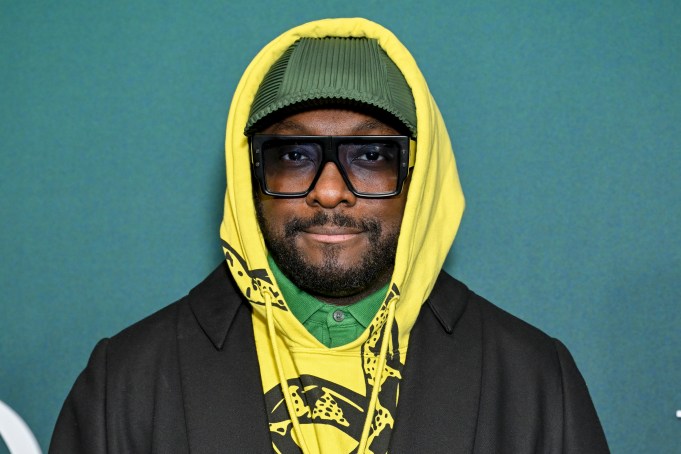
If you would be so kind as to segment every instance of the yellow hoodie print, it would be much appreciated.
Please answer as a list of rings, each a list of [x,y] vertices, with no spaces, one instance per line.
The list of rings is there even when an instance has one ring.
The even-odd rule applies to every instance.
[[[220,234],[228,266],[241,291],[251,303],[253,326],[273,450],[278,453],[384,453],[388,451],[391,433],[398,414],[399,386],[407,356],[409,335],[424,302],[430,293],[457,231],[464,207],[464,202],[449,138],[442,117],[412,56],[390,31],[367,19],[322,19],[299,26],[279,36],[258,53],[246,70],[236,90],[229,112],[226,135],[227,192]],[[253,200],[248,139],[243,132],[256,91],[271,65],[295,42],[302,37],[363,37],[375,39],[402,72],[413,93],[416,107],[418,130],[415,161],[399,238],[394,270],[387,295],[371,324],[357,340],[343,346],[328,348],[319,343],[290,312],[268,265],[268,252],[258,224]]]

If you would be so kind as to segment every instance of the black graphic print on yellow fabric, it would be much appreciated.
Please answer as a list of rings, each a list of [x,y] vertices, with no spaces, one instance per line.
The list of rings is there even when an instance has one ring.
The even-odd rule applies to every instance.
[[[232,275],[239,284],[246,282],[246,296],[252,304],[264,305],[264,302],[254,300],[252,296],[258,288],[264,288],[268,289],[275,299],[272,301],[273,307],[287,311],[288,309],[281,298],[279,293],[273,287],[273,280],[268,274],[266,269],[254,269],[252,270],[248,268],[246,262],[228,242],[222,240],[222,245],[228,266],[233,270]]]
[[[344,432],[357,441],[360,437],[363,424],[367,398],[335,383],[310,375],[304,375],[288,380],[287,384],[289,388],[300,424],[328,424]],[[280,386],[275,386],[266,393],[265,400],[268,411],[269,423],[272,441],[277,450],[282,453],[297,453],[302,452],[292,437],[292,424]]]
[[[391,333],[385,335],[381,335],[388,316],[387,303],[399,295],[399,290],[394,283],[387,295],[384,303],[369,328],[370,332],[368,340],[362,346],[363,369],[367,388],[367,396],[371,395],[377,372],[377,366],[382,342],[390,342],[383,371],[378,371],[380,377],[378,397],[368,437],[367,445],[372,452],[387,452],[391,432],[394,426],[394,417],[396,413],[399,384],[403,365],[400,360],[399,345],[399,331],[396,321],[392,326]]]
[[[387,306],[385,303],[371,325],[369,338],[362,347],[362,361],[367,395],[358,394],[339,384],[311,375],[303,375],[297,378],[289,379],[286,384],[294,403],[295,412],[300,424],[325,424],[333,426],[359,442],[365,422],[366,414],[375,379],[381,339],[391,343],[383,372],[377,401],[367,443],[370,452],[378,453],[387,452],[397,406],[397,399],[402,366],[400,359],[398,341],[398,326],[394,323],[389,337],[381,335],[387,316]],[[272,442],[278,453],[301,453],[300,449],[292,437],[292,422],[285,403],[281,388],[278,384],[270,389],[265,395]],[[400,293],[394,285],[384,301],[389,301]]]

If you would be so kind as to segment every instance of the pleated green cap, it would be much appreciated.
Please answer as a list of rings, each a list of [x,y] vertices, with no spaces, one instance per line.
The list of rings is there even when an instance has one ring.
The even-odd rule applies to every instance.
[[[247,135],[254,133],[268,116],[283,111],[325,106],[330,104],[351,105],[366,105],[385,111],[404,124],[414,138],[416,137],[416,110],[411,90],[399,69],[374,39],[360,38],[327,37],[323,38],[302,38],[292,45],[272,66],[259,86],[250,111],[245,131]]]

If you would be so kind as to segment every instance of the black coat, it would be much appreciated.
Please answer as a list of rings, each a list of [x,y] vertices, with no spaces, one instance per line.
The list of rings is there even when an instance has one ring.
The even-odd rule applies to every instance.
[[[78,378],[61,411],[50,446],[50,453],[266,453],[272,450],[251,321],[251,310],[223,264],[184,298],[95,346],[87,367]],[[401,385],[398,409],[391,442],[390,453],[608,453],[605,437],[582,377],[564,345],[481,298],[445,273],[441,273],[413,328]]]

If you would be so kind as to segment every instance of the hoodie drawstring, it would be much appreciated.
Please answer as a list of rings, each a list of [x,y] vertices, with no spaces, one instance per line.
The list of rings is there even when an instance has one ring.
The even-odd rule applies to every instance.
[[[362,454],[366,451],[370,430],[372,423],[379,391],[381,383],[387,356],[388,346],[390,342],[390,335],[395,316],[395,308],[398,298],[394,297],[388,304],[388,314],[386,322],[384,326],[380,352],[378,359],[376,371],[373,386],[363,430],[358,449],[358,454]]]
[[[267,325],[271,346],[275,360],[279,383],[284,397],[290,418],[301,448],[304,454],[310,453],[303,436],[299,421],[293,403],[293,399],[290,393],[279,351],[276,340],[276,334],[272,306],[272,301],[273,295],[266,291],[263,291],[262,294],[264,298],[265,302]]]

